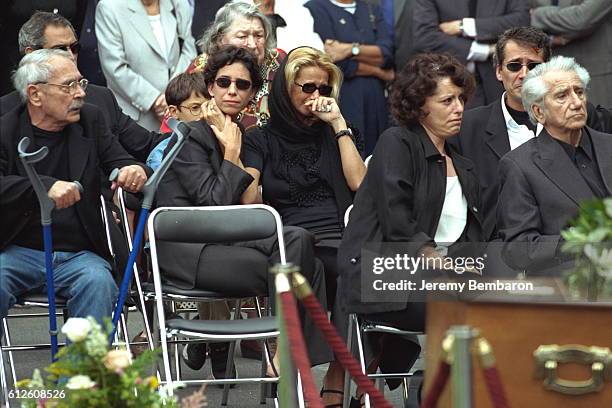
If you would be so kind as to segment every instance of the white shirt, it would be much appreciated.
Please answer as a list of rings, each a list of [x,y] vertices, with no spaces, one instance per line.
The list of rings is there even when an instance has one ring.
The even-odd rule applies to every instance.
[[[167,47],[164,35],[164,33],[161,21],[161,14],[155,15],[149,15],[148,17],[152,30],[159,45],[160,49],[162,55],[167,59],[168,55]]]
[[[542,131],[543,127],[539,122],[536,127],[536,133],[535,133],[525,125],[520,125],[513,119],[508,110],[505,102],[506,92],[504,92],[501,98],[501,105],[505,123],[508,134],[511,151],[513,150],[527,141],[537,136]]]
[[[288,25],[285,27],[278,27],[276,31],[277,37],[277,47],[288,52],[293,49],[300,46],[309,46],[324,52],[324,46],[322,41],[318,34],[314,31],[314,20],[309,10],[294,0],[276,1],[274,11],[282,17]]]
[[[446,189],[444,202],[434,239],[436,243],[444,245],[454,243],[460,237],[464,230],[467,222],[467,200],[463,194],[461,185],[457,176],[446,178]]]
[[[350,4],[342,3],[338,2],[334,0],[329,0],[331,3],[337,6],[342,8],[346,11],[352,14],[354,14],[356,10],[356,2],[348,3]]]

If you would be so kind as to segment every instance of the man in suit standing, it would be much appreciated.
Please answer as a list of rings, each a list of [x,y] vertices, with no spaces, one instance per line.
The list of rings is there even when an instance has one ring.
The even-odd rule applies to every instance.
[[[473,107],[488,104],[500,97],[502,89],[497,80],[490,60],[494,50],[494,44],[500,34],[509,28],[529,25],[529,13],[527,0],[415,0],[413,19],[415,48],[417,51],[432,52],[449,52],[466,64],[475,75],[479,86],[469,106]]]
[[[0,119],[0,211],[2,234],[0,240],[0,317],[5,317],[18,296],[26,292],[44,287],[46,279],[39,204],[32,186],[18,157],[17,146],[22,137],[29,136],[35,149],[47,146],[48,155],[35,166],[50,197],[55,203],[52,228],[54,239],[53,254],[55,287],[58,295],[68,298],[69,315],[81,317],[92,316],[100,322],[111,313],[118,292],[111,271],[111,256],[104,238],[105,234],[99,211],[100,171],[108,175],[114,168],[120,168],[120,173],[115,184],[131,192],[139,192],[147,179],[145,168],[124,151],[116,140],[107,134],[108,130],[99,108],[84,103],[87,80],[82,77],[69,53],[61,50],[36,50],[23,58],[14,76],[14,84],[23,102]],[[76,185],[75,179],[85,188],[81,193]]]
[[[127,152],[142,162],[146,160],[150,152],[165,136],[155,132],[151,132],[140,126],[128,116],[123,113],[111,91],[104,87],[89,84],[84,101],[100,108],[111,131],[118,139]],[[19,47],[21,54],[25,55],[35,50],[42,49],[62,49],[68,51],[76,62],[80,48],[74,28],[68,20],[59,14],[39,11],[33,14],[31,18],[21,27],[19,34]],[[10,93],[0,97],[0,115],[4,115],[11,110],[17,108],[21,103],[17,90]]]
[[[555,54],[572,57],[589,71],[591,78],[589,93],[589,99],[596,104],[601,104],[608,107],[612,106],[612,57],[610,40],[612,36],[612,1],[608,0],[531,0],[532,6],[531,25],[541,29],[553,36],[553,44],[559,46],[555,50]]]
[[[499,233],[505,244],[502,253],[505,262],[513,268],[533,275],[558,274],[560,266],[566,259],[560,249],[563,240],[559,234],[577,214],[580,204],[586,200],[609,197],[612,193],[612,136],[587,127],[587,98],[586,89],[590,80],[590,74],[572,58],[557,56],[531,70],[523,82],[521,92],[523,104],[533,122],[544,127],[539,136],[528,141],[504,156],[499,163],[501,185],[498,208],[498,219]]]

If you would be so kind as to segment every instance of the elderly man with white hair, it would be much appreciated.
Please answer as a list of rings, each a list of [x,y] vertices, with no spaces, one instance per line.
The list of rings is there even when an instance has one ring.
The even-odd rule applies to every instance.
[[[538,136],[506,154],[500,161],[501,187],[497,214],[500,234],[504,242],[503,257],[508,265],[529,275],[558,275],[567,259],[560,249],[563,240],[560,233],[577,214],[580,204],[586,200],[608,197],[612,194],[612,135],[596,131],[586,126],[587,114],[586,108],[589,73],[572,58],[557,56],[530,71],[522,85],[522,102],[532,121],[543,125],[544,129]]]
[[[83,103],[88,82],[80,74],[71,55],[63,50],[41,49],[24,56],[12,80],[23,102],[1,117],[0,127],[0,223],[2,230],[0,237],[0,317],[4,317],[19,296],[27,292],[45,290],[45,260],[39,206],[34,190],[18,158],[17,145],[23,136],[31,138],[31,150],[48,147],[48,155],[34,166],[55,205],[52,223],[54,283],[57,294],[68,299],[69,316],[92,316],[100,322],[111,313],[116,298],[117,288],[111,272],[112,259],[107,246],[99,208],[101,183],[100,171],[107,175],[115,168],[120,168],[120,173],[113,187],[120,186],[131,192],[140,191],[148,177],[145,169],[121,147],[106,125],[102,112],[95,106]],[[85,188],[81,193],[73,181],[77,181]]]

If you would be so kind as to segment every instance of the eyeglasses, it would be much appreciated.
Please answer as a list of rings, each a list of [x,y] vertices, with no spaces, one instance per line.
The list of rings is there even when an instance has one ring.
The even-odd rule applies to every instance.
[[[220,77],[215,80],[215,84],[221,88],[225,89],[230,87],[232,83],[235,83],[235,87],[239,90],[245,91],[250,89],[252,85],[251,81],[243,79],[230,80],[232,79],[225,77]]]
[[[188,109],[193,116],[197,116],[199,117],[202,111],[201,105],[193,105],[191,106],[179,105],[180,108],[183,108]]]
[[[309,94],[311,94],[318,90],[320,95],[327,97],[328,97],[332,94],[333,88],[332,86],[326,85],[320,85],[318,86],[314,83],[310,83],[300,84],[296,82],[295,83],[295,84],[301,87],[303,92]]]
[[[88,85],[88,80],[84,78],[77,81],[72,81],[67,84],[57,84],[45,82],[39,82],[35,84],[44,85],[50,85],[60,87],[63,91],[73,95],[77,92],[79,86],[84,92]]]
[[[81,51],[81,45],[78,41],[68,45],[57,45],[53,47],[50,48],[53,49],[64,50],[66,51],[74,53],[72,54],[77,54]]]
[[[515,62],[510,62],[506,64],[506,68],[511,72],[518,72],[525,66],[526,66],[528,71],[530,71],[542,63],[540,62],[529,62],[525,64],[522,63],[517,61],[513,61]]]

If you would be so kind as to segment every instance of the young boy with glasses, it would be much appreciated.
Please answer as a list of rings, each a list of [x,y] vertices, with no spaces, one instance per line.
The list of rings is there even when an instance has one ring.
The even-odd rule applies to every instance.
[[[168,106],[168,115],[181,121],[188,122],[200,120],[201,118],[203,106],[205,107],[209,99],[207,88],[204,77],[201,73],[181,73],[170,81],[165,91],[165,96]],[[166,138],[153,149],[148,158],[146,164],[155,170],[160,164],[163,157],[163,153],[169,142],[170,138]]]

